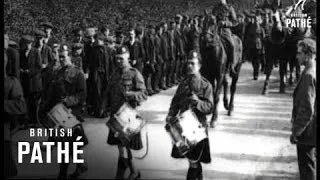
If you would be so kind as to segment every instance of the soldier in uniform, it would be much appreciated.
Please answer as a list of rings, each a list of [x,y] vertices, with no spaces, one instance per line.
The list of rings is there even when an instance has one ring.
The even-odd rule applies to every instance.
[[[164,34],[165,30],[167,26],[166,23],[161,23],[159,27],[158,35],[161,40],[162,57],[163,59],[162,71],[160,81],[160,88],[163,90],[165,90],[170,87],[167,86],[168,83],[166,82],[168,81],[166,76],[168,72],[169,55],[168,54],[168,40],[166,36]]]
[[[263,48],[262,43],[265,37],[265,33],[263,28],[261,25],[261,13],[258,9],[256,12],[255,20],[253,24],[250,24],[246,27],[245,34],[244,44],[246,44],[246,48],[248,59],[248,60],[252,62],[253,68],[253,79],[257,81],[259,74],[259,70],[260,64],[263,59]]]
[[[200,71],[201,65],[201,61],[200,54],[196,51],[191,51],[188,57],[187,66],[187,76],[183,79],[179,85],[177,90],[172,100],[169,111],[166,121],[168,122],[180,112],[183,112],[191,108],[196,115],[199,121],[204,127],[208,128],[206,116],[212,112],[213,105],[212,86],[208,80],[201,76]],[[202,180],[202,171],[201,162],[205,163],[209,163],[211,162],[209,142],[208,137],[198,143],[195,148],[188,152],[186,156],[189,160],[189,169],[187,175],[187,180],[193,180],[197,179]],[[185,158],[180,153],[177,147],[174,144],[171,155],[174,158]]]
[[[18,175],[16,163],[14,157],[11,139],[11,130],[13,129],[12,125],[19,117],[27,112],[27,106],[24,97],[22,88],[18,78],[13,76],[9,76],[6,72],[8,58],[4,52],[4,105],[4,110],[3,108],[4,116],[3,120],[4,124],[4,179],[9,179],[7,178],[12,177]],[[4,47],[8,45],[5,38]]]
[[[235,57],[235,49],[232,37],[232,33],[230,29],[231,28],[236,26],[238,22],[237,21],[236,14],[234,9],[231,5],[227,4],[226,0],[221,0],[212,10],[214,16],[216,16],[218,25],[220,29],[220,34],[221,40],[225,48],[227,55],[228,53],[227,59],[228,57],[228,67],[230,67],[230,70],[233,74],[235,71],[235,67],[237,63],[234,63]]]
[[[83,112],[83,108],[85,103],[87,92],[86,87],[86,83],[83,72],[82,72],[76,67],[72,64],[71,59],[67,53],[63,53],[63,48],[59,56],[61,65],[61,69],[60,69],[53,75],[48,83],[49,88],[43,95],[43,99],[40,110],[40,116],[43,120],[45,116],[57,103],[63,103],[67,108],[71,108],[72,115],[75,115],[80,122],[83,122],[81,115]],[[83,141],[85,146],[88,142],[82,124],[78,124],[72,128],[73,130],[72,137],[61,137],[49,138],[48,142],[49,141],[75,142],[78,136],[82,136],[81,141]],[[77,164],[75,172],[69,177],[73,179],[78,177],[87,170],[87,163],[82,164]],[[59,174],[58,179],[66,179],[68,170],[69,163],[60,163],[60,170]],[[72,152],[72,147],[70,147],[70,157],[72,157]]]
[[[129,103],[134,109],[138,106],[140,102],[147,99],[147,93],[143,77],[140,72],[135,68],[131,67],[129,60],[129,49],[125,46],[117,49],[117,54],[116,56],[118,68],[112,73],[111,77],[110,82],[106,91],[104,100],[103,105],[110,113],[110,121],[114,120],[114,115],[124,103]],[[129,179],[136,179],[140,177],[140,173],[135,166],[132,158],[132,154],[131,149],[136,150],[142,149],[142,142],[140,133],[134,136],[130,142],[126,143],[120,140],[119,134],[114,132],[110,130],[109,133],[107,143],[111,145],[117,145],[119,150],[119,155],[117,171],[116,175],[116,179],[124,179],[125,172],[128,166],[131,172]]]
[[[41,76],[42,64],[41,53],[39,49],[32,47],[32,42],[35,40],[29,35],[24,35],[21,39],[21,43],[22,45],[20,51],[20,63],[21,81],[24,94],[28,104],[28,115],[29,125],[34,125],[37,123],[36,112],[38,107],[38,103],[40,99],[43,87],[42,82]],[[41,40],[38,40],[36,48],[37,47],[41,46]]]
[[[182,32],[181,25],[182,21],[182,17],[179,13],[175,18],[176,26],[174,33],[176,56],[176,68],[175,66],[176,74],[176,78],[177,82],[180,82],[181,78],[182,80],[183,73],[182,71],[184,66],[186,62],[185,61],[186,57],[185,53],[185,49],[184,38]]]
[[[153,90],[151,80],[152,76],[155,72],[155,41],[154,34],[155,36],[155,30],[153,26],[151,24],[149,27],[149,30],[145,32],[143,37],[142,40],[145,53],[145,62],[143,71],[143,75],[146,82],[146,86],[147,90],[149,96],[154,94],[156,93],[158,93]]]

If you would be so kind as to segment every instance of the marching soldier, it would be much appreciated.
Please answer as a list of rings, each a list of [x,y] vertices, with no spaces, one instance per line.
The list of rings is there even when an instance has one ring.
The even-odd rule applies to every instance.
[[[125,46],[117,49],[117,54],[116,56],[118,68],[112,73],[111,77],[110,82],[106,91],[104,100],[103,105],[110,113],[110,121],[115,120],[114,115],[125,102],[129,103],[134,109],[143,101],[147,99],[147,94],[145,84],[143,77],[140,72],[135,68],[131,67],[129,60],[129,49]],[[117,145],[119,150],[118,169],[117,167],[116,179],[124,179],[124,175],[128,166],[131,172],[129,179],[136,179],[140,177],[140,173],[135,166],[132,155],[131,149],[136,150],[142,149],[142,142],[140,133],[134,136],[130,142],[126,143],[120,140],[118,134],[110,130],[109,133],[107,143],[111,145]]]
[[[259,74],[259,70],[260,64],[263,59],[263,46],[262,44],[265,37],[265,32],[262,26],[261,25],[261,11],[257,10],[255,18],[254,23],[250,24],[246,27],[245,34],[244,44],[246,44],[246,50],[249,61],[251,61],[253,66],[253,79],[257,81]]]
[[[199,121],[204,127],[208,128],[206,116],[212,112],[213,104],[212,90],[212,86],[208,80],[201,76],[200,71],[201,65],[201,61],[200,54],[196,51],[191,51],[188,58],[187,65],[187,76],[181,81],[171,103],[168,115],[166,119],[168,123],[171,119],[171,117],[175,117],[179,112],[183,112],[191,108],[196,115]],[[205,163],[209,163],[211,162],[209,142],[208,137],[198,143],[195,148],[189,151],[186,155],[189,160],[189,169],[187,175],[187,180],[194,180],[196,179],[203,180],[201,162]],[[174,158],[185,158],[180,153],[177,147],[174,144],[171,155]]]
[[[59,55],[61,66],[61,68],[53,75],[48,83],[49,89],[43,94],[43,100],[41,105],[40,112],[41,119],[44,119],[45,114],[51,110],[55,105],[59,103],[63,103],[67,108],[71,108],[72,115],[75,115],[80,122],[83,122],[81,115],[83,112],[83,107],[85,103],[87,93],[86,88],[86,83],[83,72],[82,72],[76,67],[71,63],[71,58],[68,53],[64,53],[64,49],[63,48]],[[49,137],[49,141],[75,142],[78,136],[82,136],[81,141],[84,141],[84,146],[88,144],[88,140],[86,137],[82,124],[78,124],[72,128],[73,130],[72,137],[57,137],[53,139]],[[82,164],[77,164],[75,171],[69,177],[73,179],[78,177],[84,172],[88,169],[86,163]],[[66,179],[68,171],[69,163],[60,163],[60,169],[58,179]],[[71,146],[70,151],[70,157],[72,157],[73,150]]]

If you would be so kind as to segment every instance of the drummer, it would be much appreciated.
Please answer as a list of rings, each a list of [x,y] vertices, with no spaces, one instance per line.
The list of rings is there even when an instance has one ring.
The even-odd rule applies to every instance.
[[[82,109],[84,103],[86,99],[86,83],[83,72],[79,70],[76,66],[72,64],[71,58],[69,55],[68,49],[64,47],[60,49],[59,56],[61,67],[58,71],[49,81],[47,92],[44,94],[41,109],[44,113],[40,114],[45,114],[49,111],[56,105],[59,103],[63,103],[66,107],[71,108],[72,114],[76,116],[79,121],[84,121],[81,117]],[[82,124],[73,127],[73,137],[66,139],[53,139],[56,141],[65,141],[72,142],[76,141],[77,136],[82,136],[82,140],[85,146],[88,142],[84,132]],[[75,179],[87,170],[87,164],[85,163],[83,164],[78,164],[75,171],[69,178]],[[60,171],[58,179],[63,179],[67,178],[67,175],[69,163],[60,163]],[[72,157],[72,153],[70,153],[70,157]],[[48,140],[51,141],[51,139]]]
[[[208,80],[201,76],[199,71],[201,67],[201,61],[200,54],[195,51],[191,51],[189,54],[187,64],[187,76],[183,79],[179,85],[177,90],[172,100],[166,122],[168,122],[174,118],[179,112],[184,112],[190,108],[196,115],[200,123],[206,128],[208,127],[206,115],[208,115],[212,112],[213,104],[213,95],[212,86]],[[184,156],[179,152],[178,148],[174,144],[171,155],[174,158],[183,158],[187,157],[189,161],[189,167],[187,175],[187,180],[199,179],[202,180],[202,169],[201,162],[206,163],[210,163],[211,161],[209,143],[208,137],[198,143],[195,148],[190,151]]]
[[[131,66],[129,62],[129,58],[130,54],[128,48],[125,46],[121,46],[117,48],[116,57],[116,62],[118,67],[114,71],[111,76],[110,82],[108,86],[104,95],[103,107],[110,112],[110,121],[115,120],[113,115],[115,114],[124,103],[128,103],[130,105],[135,108],[143,101],[147,99],[147,94],[145,85],[143,77],[139,71]],[[112,131],[109,132],[107,143],[111,145],[117,145],[119,152],[118,165],[116,175],[116,179],[125,179],[124,176],[127,169],[129,167],[131,173],[130,174],[129,179],[137,179],[141,176],[140,173],[135,166],[132,158],[132,154],[131,149],[136,150],[140,150],[143,148],[142,143],[141,134],[139,133],[133,136],[132,140],[129,142],[123,142],[120,136]]]

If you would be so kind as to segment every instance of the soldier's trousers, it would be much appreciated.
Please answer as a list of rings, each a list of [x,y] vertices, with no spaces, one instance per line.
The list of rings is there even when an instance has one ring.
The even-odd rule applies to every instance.
[[[248,47],[247,50],[249,62],[250,61],[252,62],[253,70],[253,77],[258,77],[259,75],[259,70],[261,61],[263,60],[262,51],[261,49],[252,48]]]
[[[233,42],[232,35],[231,33],[224,32],[220,34],[221,40],[222,43],[225,48],[225,49],[227,56],[227,62],[228,68],[229,66],[234,64],[235,56],[234,58],[235,54],[234,52],[235,50]]]
[[[166,81],[167,69],[167,62],[165,62],[161,64],[160,67],[161,74],[160,77],[160,88],[163,88],[161,89],[165,88],[167,83],[166,84],[167,79]]]
[[[174,77],[175,67],[175,60],[171,59],[168,63],[167,66],[168,64],[167,68],[166,81],[167,79],[166,84],[168,86],[172,86],[174,84],[173,80],[174,82],[174,78],[173,75]]]
[[[27,98],[28,107],[29,123],[30,124],[35,124],[37,123],[38,109],[40,104],[39,104],[41,96],[41,92],[32,92]]]
[[[144,65],[143,71],[142,73],[145,81],[145,85],[148,92],[152,92],[153,91],[151,81],[152,76],[153,72],[151,70],[149,65]]]
[[[151,79],[152,85],[152,89],[155,90],[159,90],[160,80],[162,72],[162,69],[161,69],[163,62],[162,64],[158,63],[155,63],[154,68],[155,68],[155,72],[152,75]]]
[[[96,72],[98,71],[90,73],[91,77],[89,77],[90,81],[90,93],[88,94],[89,102],[90,106],[91,104],[92,112],[99,113],[102,108],[101,106],[102,104],[104,88],[105,89],[107,85],[107,78],[105,73],[103,72]]]

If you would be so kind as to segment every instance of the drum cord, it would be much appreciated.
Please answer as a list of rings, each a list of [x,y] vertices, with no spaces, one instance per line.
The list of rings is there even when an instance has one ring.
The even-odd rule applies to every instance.
[[[146,129],[145,133],[146,135],[144,136],[146,136],[145,140],[146,138],[146,150],[144,154],[140,157],[133,157],[140,160],[141,160],[145,158],[148,154],[149,150],[149,142],[148,138],[149,140],[148,135],[148,130],[146,126],[145,125]]]

